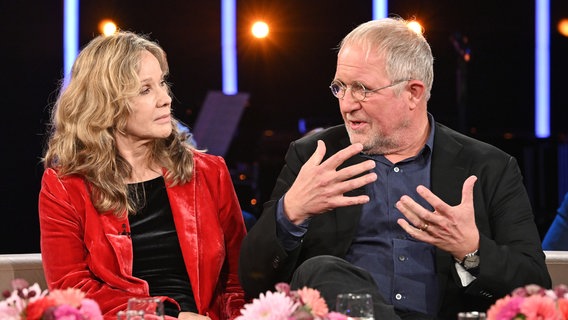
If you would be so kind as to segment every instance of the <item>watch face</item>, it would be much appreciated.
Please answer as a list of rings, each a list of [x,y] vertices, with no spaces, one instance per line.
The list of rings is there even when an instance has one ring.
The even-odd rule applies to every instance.
[[[463,262],[463,265],[465,269],[471,269],[477,267],[479,264],[479,257],[478,255],[474,255],[472,256],[466,257]]]

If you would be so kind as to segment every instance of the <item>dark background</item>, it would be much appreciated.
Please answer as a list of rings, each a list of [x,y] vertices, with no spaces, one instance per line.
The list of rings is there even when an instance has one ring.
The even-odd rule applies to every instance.
[[[566,154],[567,115],[565,78],[568,73],[568,39],[559,35],[554,27],[559,19],[568,16],[568,0],[551,0],[551,106],[552,136],[547,139],[534,139],[534,2],[525,0],[432,1],[398,0],[389,2],[389,12],[407,19],[415,18],[423,24],[435,58],[435,79],[429,109],[435,119],[467,134],[501,147],[519,160],[541,235],[545,232],[554,216],[560,197],[566,190],[566,165],[559,157]],[[238,55],[239,91],[250,93],[250,102],[243,114],[226,158],[231,171],[249,173],[248,178],[235,183],[245,209],[258,215],[261,204],[269,195],[289,142],[300,136],[298,121],[304,118],[309,128],[341,123],[337,102],[327,89],[335,70],[335,48],[342,37],[357,25],[372,18],[370,0],[340,1],[305,0],[238,0]],[[40,163],[49,108],[54,102],[63,67],[62,57],[63,1],[25,1],[0,1],[1,59],[1,94],[3,115],[0,121],[3,167],[0,189],[0,253],[39,252],[39,233],[37,204],[42,168]],[[222,90],[220,22],[220,1],[204,0],[199,1],[93,0],[80,3],[80,46],[84,45],[99,33],[97,24],[103,19],[114,19],[122,29],[149,34],[168,51],[176,116],[191,127],[195,123],[207,91]],[[253,40],[249,35],[250,24],[257,19],[263,19],[271,25],[271,35],[263,41]],[[472,56],[469,64],[461,63],[451,39],[466,40]],[[464,99],[458,99],[457,71],[461,71]],[[254,206],[248,203],[253,197],[258,201]]]

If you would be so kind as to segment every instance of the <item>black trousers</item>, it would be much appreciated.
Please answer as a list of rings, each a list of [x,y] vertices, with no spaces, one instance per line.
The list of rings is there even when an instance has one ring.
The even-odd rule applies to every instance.
[[[388,304],[379,292],[377,285],[369,272],[335,256],[323,255],[310,258],[300,265],[293,275],[290,285],[292,290],[296,290],[305,286],[319,290],[331,311],[335,310],[336,302],[336,298],[339,293],[368,293],[372,295],[374,307],[374,318],[382,320],[398,320],[402,319],[409,320],[424,320],[433,318],[423,314],[411,312],[397,312],[392,305]]]

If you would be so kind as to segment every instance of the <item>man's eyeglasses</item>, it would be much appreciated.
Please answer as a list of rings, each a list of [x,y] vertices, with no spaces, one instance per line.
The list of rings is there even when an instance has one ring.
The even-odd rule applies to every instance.
[[[364,101],[369,93],[373,93],[378,91],[384,89],[394,86],[403,82],[411,80],[412,79],[406,79],[402,80],[395,81],[390,84],[386,86],[371,90],[366,88],[363,84],[357,81],[353,82],[351,85],[347,85],[342,82],[338,80],[333,80],[329,87],[332,93],[335,97],[339,99],[343,99],[347,90],[350,89],[352,97],[357,101]]]

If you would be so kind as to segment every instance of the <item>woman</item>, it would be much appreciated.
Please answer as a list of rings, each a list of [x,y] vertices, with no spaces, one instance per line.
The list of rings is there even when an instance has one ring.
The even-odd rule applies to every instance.
[[[45,167],[39,199],[42,259],[49,289],[73,287],[80,289],[99,303],[106,319],[114,319],[117,312],[125,309],[128,298],[156,296],[163,300],[168,315],[182,319],[231,319],[237,316],[245,298],[236,274],[241,241],[246,233],[240,207],[224,160],[220,157],[202,153],[186,142],[188,136],[178,132],[177,121],[171,117],[171,97],[167,82],[168,66],[165,53],[158,44],[134,33],[122,31],[110,36],[100,36],[92,40],[79,54],[73,66],[69,83],[61,91],[52,111],[52,128],[43,161]]]

